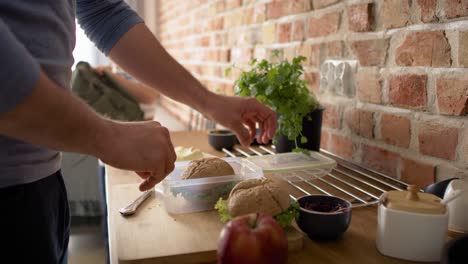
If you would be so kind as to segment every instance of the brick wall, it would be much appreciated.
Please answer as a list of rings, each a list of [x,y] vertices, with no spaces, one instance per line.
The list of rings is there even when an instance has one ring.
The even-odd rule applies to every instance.
[[[278,49],[283,58],[290,58],[300,54],[307,57],[305,78],[309,80],[309,89],[316,93],[326,108],[324,122],[322,146],[333,152],[395,177],[424,186],[432,181],[468,173],[468,0],[460,0],[256,0],[162,0],[159,7],[160,39],[169,52],[210,89],[233,94],[233,81],[240,75],[235,70],[230,77],[224,77],[224,70],[234,63],[242,67],[252,58],[268,58],[273,50]],[[326,59],[346,59],[359,61],[352,86],[356,91],[353,96],[341,96],[320,89],[320,66]],[[187,120],[189,112],[187,108],[165,98],[163,104],[183,120]]]

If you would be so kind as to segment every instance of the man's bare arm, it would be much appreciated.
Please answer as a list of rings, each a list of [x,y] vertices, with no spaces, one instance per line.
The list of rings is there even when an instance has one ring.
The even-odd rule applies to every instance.
[[[250,98],[239,98],[217,95],[205,89],[202,84],[191,75],[188,71],[169,55],[145,25],[141,23],[131,28],[114,46],[110,51],[109,56],[121,67],[135,77],[149,86],[156,88],[165,95],[196,109],[212,119],[234,131],[243,145],[249,145],[255,135],[255,123],[259,124],[260,130],[258,138],[260,142],[267,143],[273,136],[277,126],[275,113],[254,99]],[[248,131],[245,126],[249,127]]]
[[[97,155],[99,144],[98,136],[107,133],[108,122],[95,113],[83,102],[71,94],[69,90],[59,87],[53,82],[42,72],[41,72],[38,80],[30,95],[10,111],[0,114],[0,133],[18,139],[38,145],[53,149]]]
[[[103,118],[96,113],[83,102],[66,89],[59,87],[41,72],[38,80],[30,95],[10,110],[0,114],[0,133],[7,136],[52,149],[90,154],[100,158],[105,162],[118,168],[137,171],[141,177],[146,179],[139,188],[142,190],[149,189],[166,176],[174,167],[174,162],[176,158],[168,130],[156,122],[151,121],[147,122],[123,123],[111,121]]]

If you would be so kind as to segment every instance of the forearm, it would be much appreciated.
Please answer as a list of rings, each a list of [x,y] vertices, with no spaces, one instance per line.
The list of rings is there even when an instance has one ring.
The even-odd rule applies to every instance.
[[[145,104],[154,104],[158,96],[158,94],[156,90],[142,83],[137,82],[132,80],[129,80],[122,76],[118,74],[113,73],[109,71],[106,71],[107,73],[112,75],[112,77],[116,79],[121,85],[125,87],[128,92],[139,102]]]
[[[58,86],[54,83],[41,71],[39,79],[32,91],[25,99],[9,111],[0,114],[0,133],[4,135],[38,145],[53,149],[64,151],[78,152],[87,154],[96,155],[99,149],[98,138],[106,129],[108,121],[99,116],[84,103],[76,97],[69,91]]]
[[[116,44],[111,50],[109,55],[119,66],[132,75],[149,86],[157,88],[160,92],[173,99],[191,106],[201,112],[206,113],[208,102],[216,95],[205,89],[201,83],[197,80],[174,59],[169,55],[144,24],[138,24],[129,30]]]

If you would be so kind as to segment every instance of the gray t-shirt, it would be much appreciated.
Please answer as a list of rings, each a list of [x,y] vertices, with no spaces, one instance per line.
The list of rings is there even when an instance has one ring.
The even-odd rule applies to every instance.
[[[41,69],[54,81],[63,88],[68,88],[70,80],[73,61],[72,52],[75,45],[75,17],[88,36],[100,50],[107,54],[122,35],[135,25],[142,22],[141,18],[121,0],[0,0],[0,57],[2,61],[0,68],[0,114],[11,110],[20,103],[30,94],[36,83]],[[20,184],[33,182],[48,176],[59,170],[61,161],[59,152],[17,140],[0,134],[0,188]]]

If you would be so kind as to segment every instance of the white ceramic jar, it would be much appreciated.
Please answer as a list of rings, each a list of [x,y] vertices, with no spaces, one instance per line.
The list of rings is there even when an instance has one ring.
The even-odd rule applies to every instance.
[[[453,180],[449,184],[445,193],[444,199],[448,198],[456,192],[462,192],[462,194],[447,204],[448,209],[449,213],[449,228],[451,231],[463,233],[468,233],[468,182],[461,180]]]
[[[443,204],[440,203],[441,199],[431,194],[417,193],[419,190],[412,185],[411,192],[405,191],[392,191],[382,194],[378,208],[378,223],[376,239],[377,249],[384,255],[412,261],[431,262],[439,261],[442,250],[447,238],[448,220],[448,212]]]

